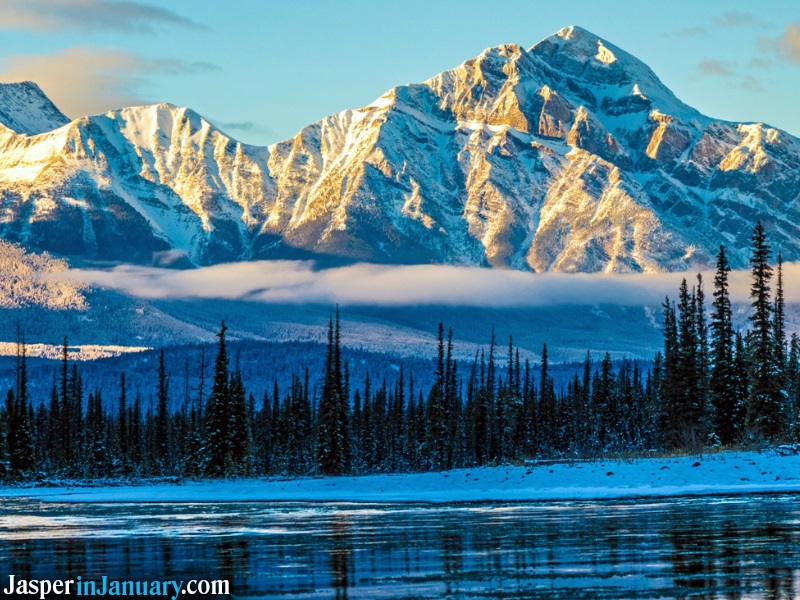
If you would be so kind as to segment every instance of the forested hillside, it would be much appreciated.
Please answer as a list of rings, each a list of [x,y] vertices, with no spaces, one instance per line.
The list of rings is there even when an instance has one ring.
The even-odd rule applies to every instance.
[[[57,370],[30,370],[25,343],[21,338],[2,415],[1,446],[5,476],[14,479],[47,476],[88,477],[177,475],[219,477],[270,474],[329,474],[437,470],[465,466],[498,464],[530,458],[557,458],[701,449],[708,446],[757,446],[799,439],[800,337],[786,334],[783,270],[780,252],[775,267],[764,229],[759,222],[752,237],[752,309],[747,330],[735,330],[732,319],[727,254],[720,246],[710,303],[702,276],[692,283],[684,279],[675,301],[664,299],[663,345],[650,366],[627,360],[616,366],[607,352],[599,364],[587,360],[563,385],[557,386],[545,344],[536,363],[523,357],[512,336],[501,342],[493,333],[487,347],[466,362],[455,359],[452,330],[438,324],[436,360],[398,361],[396,357],[343,350],[339,311],[329,320],[326,345],[275,346],[270,355],[256,345],[230,345],[223,321],[213,348],[131,355],[104,372],[119,380],[116,386],[103,376],[90,380],[80,365],[70,361],[66,343]],[[122,363],[135,375],[129,379]]]

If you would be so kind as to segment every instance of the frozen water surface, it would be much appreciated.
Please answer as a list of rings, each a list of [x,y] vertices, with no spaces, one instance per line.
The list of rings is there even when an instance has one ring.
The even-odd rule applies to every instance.
[[[111,577],[121,579],[231,579],[234,598],[602,598],[618,600],[633,598],[800,598],[800,495],[768,495],[760,496],[627,501],[448,505],[216,503],[152,504],[58,504],[23,498],[0,500],[0,575],[4,586],[10,573],[22,578]]]

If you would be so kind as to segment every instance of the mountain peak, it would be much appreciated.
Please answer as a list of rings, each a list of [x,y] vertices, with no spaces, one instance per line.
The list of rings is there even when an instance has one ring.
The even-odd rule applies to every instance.
[[[593,69],[608,67],[614,65],[614,71],[623,72],[635,77],[656,77],[647,65],[637,58],[601,37],[581,27],[573,25],[562,29],[533,46],[529,51],[551,62],[556,62],[555,66],[567,67],[573,75],[581,74],[590,75]]]
[[[632,95],[649,101],[650,109],[677,117],[686,122],[693,120],[704,121],[702,115],[678,99],[672,92],[643,61],[603,38],[581,27],[574,25],[562,29],[531,47],[527,53],[542,67],[548,78],[566,82],[566,87],[576,92],[582,101],[593,101],[597,106],[630,102],[627,97]]]
[[[712,120],[679,101],[644,62],[580,26],[562,29],[528,50],[513,43],[494,47],[422,83],[397,86],[363,110],[343,111],[306,127],[294,137],[268,148],[242,147],[190,109],[164,104],[126,108],[76,121],[52,135],[16,135],[3,128],[0,137],[0,196],[10,217],[0,221],[0,236],[40,249],[83,258],[159,263],[165,255],[179,255],[196,264],[256,259],[286,258],[409,264],[435,262],[545,271],[657,271],[708,266],[721,243],[727,245],[733,265],[746,266],[753,223],[759,219],[772,225],[772,235],[789,260],[800,260],[800,172],[800,141],[774,129]],[[0,87],[0,121],[15,130],[35,133],[67,121],[33,83]],[[41,117],[49,105],[52,120]]]
[[[13,83],[0,83],[0,123],[15,132],[30,135],[36,135],[51,131],[66,124],[70,121],[51,101],[36,83],[29,81]]]
[[[542,42],[551,42],[571,49],[571,53],[579,53],[584,56],[590,56],[600,63],[609,64],[615,62],[617,58],[615,52],[620,50],[608,41],[580,26],[573,25],[563,28]],[[628,59],[640,62],[632,56],[624,53]]]
[[[569,40],[588,39],[598,41],[603,41],[600,37],[582,27],[576,25],[572,25],[567,27],[562,28],[551,37],[559,37],[565,40]]]

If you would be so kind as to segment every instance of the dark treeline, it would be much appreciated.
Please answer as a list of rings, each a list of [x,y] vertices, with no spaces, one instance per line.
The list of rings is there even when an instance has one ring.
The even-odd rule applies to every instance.
[[[706,308],[704,285],[700,274],[692,288],[683,280],[676,303],[667,298],[664,303],[664,353],[656,355],[653,378],[658,377],[659,417],[662,444],[668,447],[696,448],[705,445],[746,445],[798,440],[798,399],[800,395],[800,340],[796,332],[787,340],[786,332],[782,257],[778,252],[776,269],[770,266],[771,251],[762,225],[759,221],[752,236],[751,255],[751,311],[748,330],[734,331],[728,276],[730,269],[724,246],[719,249],[709,313]]]
[[[800,386],[800,338],[786,339],[781,257],[773,274],[767,240],[760,222],[753,235],[750,327],[744,333],[733,330],[725,248],[719,249],[712,301],[707,307],[702,277],[691,287],[684,279],[676,303],[667,298],[664,304],[664,350],[656,355],[652,367],[642,371],[637,361],[624,361],[616,369],[608,353],[598,365],[587,355],[583,368],[562,389],[556,390],[545,346],[538,364],[523,361],[511,338],[500,346],[492,336],[488,348],[463,365],[453,358],[452,331],[439,324],[434,380],[422,389],[402,364],[396,377],[375,376],[352,382],[349,363],[341,357],[339,310],[330,322],[320,386],[311,387],[308,368],[294,374],[287,390],[277,383],[259,399],[246,389],[237,360],[230,363],[224,322],[219,332],[213,369],[206,373],[205,360],[199,360],[198,389],[177,411],[171,410],[170,371],[162,351],[154,374],[156,394],[145,402],[120,373],[116,398],[106,398],[87,386],[76,363],[69,361],[66,339],[48,400],[31,402],[24,341],[18,347],[15,384],[8,391],[0,413],[0,470],[6,478],[70,477],[77,478],[178,476],[205,477],[363,473],[438,470],[466,466],[499,464],[530,458],[593,456],[615,453],[643,454],[650,451],[776,443],[797,438],[798,390]]]

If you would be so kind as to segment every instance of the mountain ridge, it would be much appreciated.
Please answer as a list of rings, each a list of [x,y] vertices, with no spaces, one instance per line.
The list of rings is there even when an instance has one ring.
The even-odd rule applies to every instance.
[[[263,148],[238,142],[192,110],[167,104],[127,108],[75,120],[36,134],[10,131],[0,97],[0,180],[0,234],[10,240],[77,259],[124,261],[184,266],[264,258],[312,258],[323,262],[446,263],[539,271],[588,272],[664,271],[709,266],[719,245],[725,243],[734,266],[746,265],[749,236],[756,219],[764,220],[787,260],[800,260],[800,140],[784,132],[759,123],[731,123],[704,116],[675,97],[648,66],[624,50],[576,25],[562,30],[527,49],[514,44],[499,45],[419,84],[399,85],[362,109],[341,111],[305,127],[294,137]]]
[[[14,84],[0,83],[0,125],[18,133],[33,135],[44,133],[65,125],[70,121],[52,102],[44,93],[38,85],[30,81]]]

